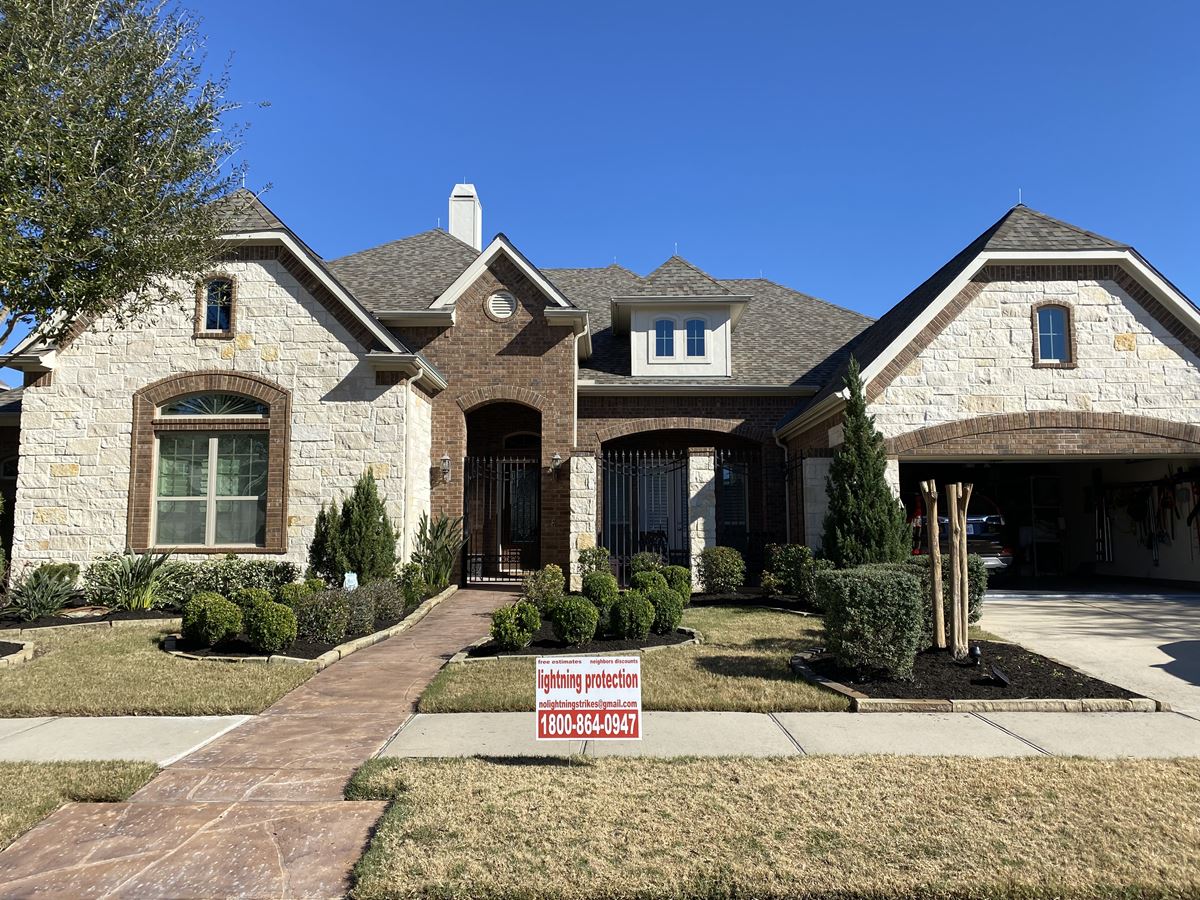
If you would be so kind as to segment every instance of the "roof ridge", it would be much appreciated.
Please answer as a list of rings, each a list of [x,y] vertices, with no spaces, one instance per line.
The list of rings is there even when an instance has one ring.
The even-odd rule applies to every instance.
[[[420,237],[433,236],[441,236],[449,239],[454,244],[475,253],[480,253],[473,246],[455,237],[445,230],[439,227],[435,227],[399,238],[349,253],[330,261],[331,262],[340,262],[369,253],[394,247]]]

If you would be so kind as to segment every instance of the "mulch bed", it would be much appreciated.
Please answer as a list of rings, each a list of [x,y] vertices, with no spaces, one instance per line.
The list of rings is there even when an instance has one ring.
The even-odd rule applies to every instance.
[[[8,629],[17,628],[26,629],[112,621],[161,619],[179,617],[180,611],[172,609],[156,609],[137,611],[114,611],[102,614],[85,616],[48,616],[29,621],[24,621],[13,618],[0,618],[0,629]]]
[[[637,650],[642,648],[680,644],[693,638],[691,633],[678,630],[668,635],[649,634],[645,639],[621,640],[612,639],[594,640],[582,646],[570,646],[556,639],[551,625],[544,624],[528,647],[518,650],[501,650],[490,642],[468,650],[468,656],[474,658],[568,654],[594,654]]]
[[[852,688],[872,698],[916,700],[983,699],[1128,699],[1140,696],[1108,683],[1085,675],[1014,644],[989,641],[977,641],[983,653],[981,666],[957,664],[948,651],[930,650],[917,655],[912,682],[881,678],[864,678],[839,667],[831,657],[819,657],[811,660],[806,664],[818,674]],[[991,664],[998,666],[1012,682],[1007,688],[995,682],[988,671]]]
[[[745,607],[785,609],[817,613],[815,608],[798,597],[789,595],[778,595],[766,596],[756,593],[735,592],[726,594],[693,594],[690,601],[690,606],[703,607]]]
[[[12,655],[22,650],[23,644],[4,641],[0,641],[0,658]]]

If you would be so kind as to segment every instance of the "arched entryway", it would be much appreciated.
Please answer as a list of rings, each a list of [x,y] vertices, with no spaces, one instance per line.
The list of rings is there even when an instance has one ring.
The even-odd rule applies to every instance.
[[[467,454],[464,463],[464,493],[465,575],[468,583],[516,581],[541,566],[541,486],[542,476],[541,451],[542,415],[537,409],[519,402],[497,401],[478,406],[465,413]]]

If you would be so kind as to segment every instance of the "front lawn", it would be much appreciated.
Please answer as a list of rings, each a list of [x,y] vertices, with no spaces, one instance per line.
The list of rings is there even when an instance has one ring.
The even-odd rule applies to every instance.
[[[779,759],[665,760],[616,758],[553,764],[478,760],[374,760],[359,771],[346,792],[351,799],[394,799],[356,871],[355,898],[642,898],[729,897],[782,898],[991,898],[1196,897],[1200,890],[1200,761],[858,757],[802,757]]]
[[[686,609],[682,624],[700,632],[705,643],[656,650],[643,656],[643,707],[650,710],[700,711],[707,710],[761,712],[780,711],[835,711],[848,709],[846,699],[800,678],[789,670],[788,661],[797,652],[823,643],[821,619],[788,612],[752,607],[707,607]],[[455,664],[443,668],[421,697],[419,705],[421,713],[528,711],[534,710],[534,660],[530,658],[505,658],[492,661]]]
[[[125,800],[152,778],[158,769],[151,763],[104,761],[100,762],[54,762],[44,763],[0,762],[0,850],[65,802],[117,802]]]
[[[180,659],[164,652],[157,645],[166,633],[157,625],[125,625],[113,628],[91,626],[29,631],[20,639],[34,643],[37,654],[32,661],[0,670],[0,717],[63,715],[87,716],[118,715],[209,715],[258,713],[309,678],[315,670],[312,666],[296,664],[232,663]]]

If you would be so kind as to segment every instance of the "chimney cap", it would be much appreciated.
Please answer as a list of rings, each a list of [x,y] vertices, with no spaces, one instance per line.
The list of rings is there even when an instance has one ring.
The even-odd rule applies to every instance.
[[[473,183],[459,183],[454,185],[451,195],[452,197],[477,198],[478,196],[476,189]]]

